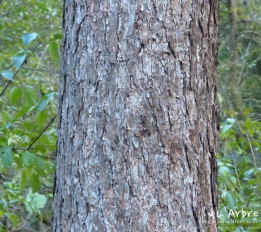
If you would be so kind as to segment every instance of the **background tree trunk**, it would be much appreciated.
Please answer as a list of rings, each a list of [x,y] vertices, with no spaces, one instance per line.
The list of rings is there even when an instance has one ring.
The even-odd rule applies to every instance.
[[[242,113],[244,106],[244,104],[242,100],[242,91],[240,87],[242,81],[237,66],[239,62],[238,59],[238,47],[237,38],[238,34],[237,26],[238,22],[237,11],[237,0],[228,0],[227,7],[228,5],[229,15],[229,33],[230,47],[229,45],[231,55],[230,62],[230,72],[228,93],[230,94],[230,98],[232,102],[230,104],[235,111],[237,112],[237,116],[240,120],[244,118]]]
[[[217,191],[216,160],[215,154],[218,146],[218,137],[215,101],[217,76],[216,72],[218,39],[218,1],[174,0],[137,0],[99,0],[65,0],[64,8],[63,29],[64,34],[63,43],[59,108],[59,132],[55,195],[54,199],[53,232],[80,231],[131,231],[135,232],[140,231],[216,231]]]

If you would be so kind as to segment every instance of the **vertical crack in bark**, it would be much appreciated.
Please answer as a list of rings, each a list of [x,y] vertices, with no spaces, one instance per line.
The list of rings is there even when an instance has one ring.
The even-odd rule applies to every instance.
[[[190,44],[191,49],[193,46],[193,36],[189,30],[188,35],[189,40]]]
[[[155,1],[158,1],[156,0],[152,0],[152,5],[154,10],[157,16],[157,7]]]
[[[193,204],[192,202],[191,208],[192,206],[192,211],[195,223],[196,223],[197,229],[196,227],[197,231],[198,232],[200,232],[200,225],[199,220],[197,216],[194,208]]]
[[[170,131],[172,131],[172,127],[173,125],[170,118],[170,106],[168,106],[167,109],[168,119]]]
[[[215,174],[217,170],[216,157],[213,151],[209,153],[212,155],[211,156],[210,163],[211,167],[210,178],[211,184],[210,182],[211,190],[211,194],[212,204],[215,218],[217,221],[217,205],[216,200],[217,198],[216,194],[217,180],[216,176],[213,175],[214,172]]]
[[[162,141],[161,134],[157,120],[157,118],[154,112],[154,107],[153,106],[149,104],[151,109],[152,116],[155,122],[156,126],[157,134],[158,134],[159,142],[164,150],[165,146]]]
[[[198,25],[203,37],[204,37],[204,31],[202,25],[200,21],[200,19],[198,19]]]
[[[168,49],[169,49],[171,53],[174,58],[175,59],[176,59],[175,52],[174,52],[170,43],[170,41],[168,41]]]
[[[184,143],[183,147],[184,145],[185,156],[187,161],[188,167],[191,173],[191,167],[188,155],[188,149],[186,145]]]
[[[79,22],[76,32],[76,37],[75,41],[76,41],[74,53],[76,53],[77,49],[78,51],[79,41],[79,36],[82,24],[85,20],[87,16],[86,14],[80,23]]]

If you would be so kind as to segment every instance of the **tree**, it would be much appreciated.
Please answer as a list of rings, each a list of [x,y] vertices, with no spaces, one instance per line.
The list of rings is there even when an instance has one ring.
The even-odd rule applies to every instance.
[[[58,141],[56,181],[53,209],[53,231],[213,231],[217,231],[217,199],[216,154],[218,146],[218,128],[215,105],[217,78],[216,72],[218,41],[218,0],[204,2],[192,0],[184,1],[106,1],[82,1],[66,0],[64,4],[61,74],[59,105]]]
[[[220,119],[224,120],[229,117],[236,118],[241,121],[245,121],[249,116],[252,119],[260,121],[260,109],[259,105],[260,97],[260,87],[261,83],[259,78],[261,71],[261,57],[260,24],[261,16],[260,18],[261,7],[259,1],[253,0],[246,1],[227,0],[220,2],[220,19],[221,23],[220,28],[220,36],[221,45],[219,48],[219,63],[222,64],[218,67],[219,79],[219,92],[222,96],[220,108],[222,113]]]

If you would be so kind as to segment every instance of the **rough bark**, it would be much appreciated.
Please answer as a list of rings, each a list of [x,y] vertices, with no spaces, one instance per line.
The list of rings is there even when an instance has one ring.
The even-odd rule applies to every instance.
[[[169,232],[173,231],[217,231],[217,192],[216,153],[218,145],[218,137],[215,100],[217,81],[216,67],[217,63],[218,29],[218,0],[86,0],[65,0],[63,22],[63,44],[59,106],[59,129],[56,185],[54,198],[53,231],[57,232],[74,231],[113,231],[117,232],[126,231],[140,232],[149,231]]]

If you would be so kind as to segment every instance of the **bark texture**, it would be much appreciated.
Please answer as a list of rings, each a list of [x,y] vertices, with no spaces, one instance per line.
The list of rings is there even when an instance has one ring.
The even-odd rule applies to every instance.
[[[54,201],[53,232],[81,231],[116,232],[129,231],[133,232],[156,231],[162,232],[191,231],[217,231],[216,213],[217,209],[217,198],[216,153],[218,146],[218,137],[215,100],[216,96],[217,76],[216,72],[218,41],[218,0],[72,0],[65,0],[64,7],[63,29],[64,35],[63,44],[59,106],[59,129],[56,183]]]

